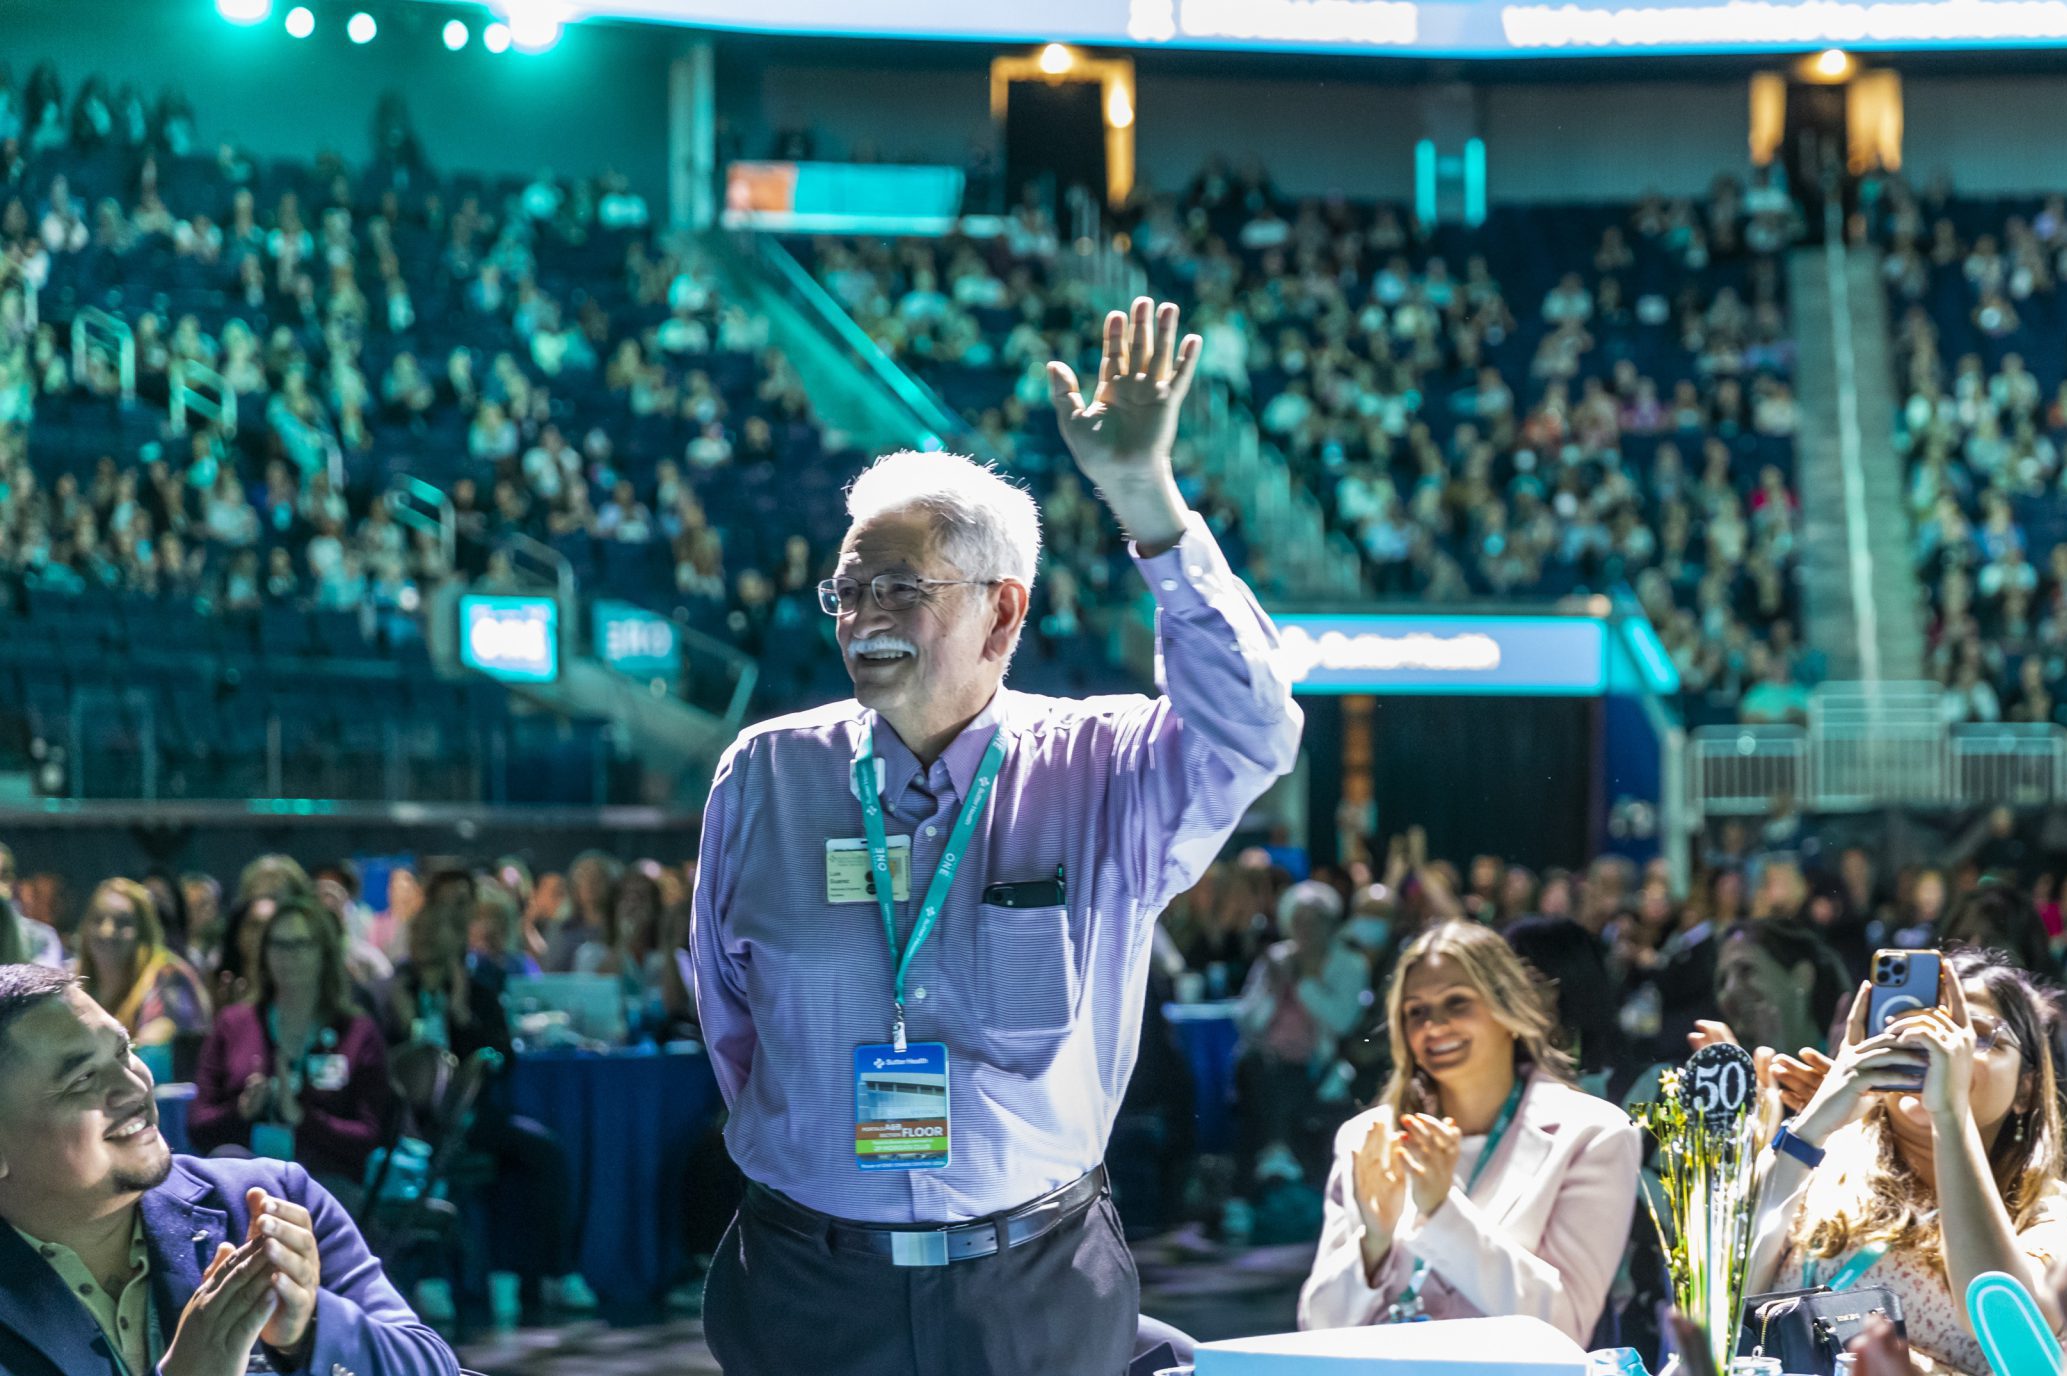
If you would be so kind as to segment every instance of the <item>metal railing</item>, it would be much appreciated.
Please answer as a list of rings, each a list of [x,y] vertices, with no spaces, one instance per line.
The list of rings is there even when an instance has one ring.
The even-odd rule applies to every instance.
[[[676,623],[679,648],[680,680],[677,693],[684,702],[719,717],[728,733],[736,732],[743,724],[759,674],[759,661],[731,644],[711,636],[691,625],[686,613],[677,608],[670,618]]]
[[[86,307],[77,312],[72,321],[73,378],[82,380],[87,376],[89,359],[96,356],[108,358],[117,367],[122,400],[126,402],[134,401],[136,378],[136,351],[133,332],[128,324],[115,315],[96,307]]]
[[[204,365],[187,360],[173,362],[169,372],[169,417],[174,432],[184,432],[187,428],[187,416],[191,413],[215,424],[224,438],[234,437],[237,424],[237,396],[220,374]],[[335,483],[341,474],[334,470],[330,476]]]
[[[369,730],[370,739],[355,743],[332,739],[314,740],[276,710],[254,713],[233,739],[203,746],[161,735],[158,709],[145,690],[85,690],[74,699],[67,723],[65,795],[81,800],[196,801],[283,799],[391,803],[500,803],[506,800],[509,745],[504,726],[470,729],[460,734],[435,726],[390,719]]]
[[[1321,503],[1295,479],[1285,458],[1263,438],[1246,401],[1221,379],[1199,376],[1188,396],[1180,444],[1196,456],[1198,470],[1239,496],[1250,545],[1270,557],[1273,572],[1291,595],[1304,599],[1356,597],[1365,591],[1361,558],[1354,546],[1338,532],[1329,532]],[[1103,223],[1102,209],[1095,195],[1076,195],[1070,204],[1072,238],[1057,262],[1060,272],[1084,286],[1090,300],[1123,304],[1151,292],[1151,283],[1141,264],[1118,245]]]
[[[443,490],[418,478],[406,476],[399,478],[383,499],[394,521],[406,529],[435,535],[439,541],[445,568],[456,567],[457,533],[456,508]]]
[[[1691,733],[1686,785],[1690,817],[1764,814],[1784,798],[1808,812],[1851,812],[1893,808],[1965,808],[2000,805],[2031,807],[2067,802],[2067,728],[2045,723],[1948,724],[1939,713],[1944,690],[1929,683],[1841,684],[1824,685],[1812,695],[1807,725],[1748,725],[1705,727]]]

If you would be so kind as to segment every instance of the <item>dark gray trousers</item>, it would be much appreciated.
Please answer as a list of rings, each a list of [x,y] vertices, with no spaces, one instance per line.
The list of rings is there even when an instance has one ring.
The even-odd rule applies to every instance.
[[[782,1207],[763,1207],[751,1195],[724,1235],[707,1280],[702,1318],[708,1347],[729,1376],[1124,1376],[1135,1349],[1140,1292],[1135,1266],[1109,1195],[1101,1195],[1040,1238],[992,1255],[937,1267],[898,1267],[885,1260],[831,1249],[807,1218]]]

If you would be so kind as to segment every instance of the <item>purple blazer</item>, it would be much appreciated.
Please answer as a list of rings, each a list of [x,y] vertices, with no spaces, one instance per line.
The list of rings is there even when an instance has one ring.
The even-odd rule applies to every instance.
[[[304,1120],[294,1129],[296,1162],[312,1172],[363,1180],[368,1156],[383,1139],[392,1095],[381,1032],[371,1018],[354,1011],[324,1028],[312,1057],[342,1057],[343,1083],[332,1088],[337,1062],[305,1071],[299,1098]],[[276,1053],[262,1011],[247,1002],[223,1008],[201,1049],[196,1072],[196,1092],[188,1117],[188,1136],[194,1152],[204,1154],[226,1145],[250,1146],[252,1125],[240,1116],[236,1102],[248,1077],[274,1074]],[[328,1079],[310,1071],[321,1068],[333,1072]]]

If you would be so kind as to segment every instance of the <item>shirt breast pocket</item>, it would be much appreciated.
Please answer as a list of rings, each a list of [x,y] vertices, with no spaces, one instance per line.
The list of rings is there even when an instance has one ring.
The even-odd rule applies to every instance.
[[[983,1022],[990,1035],[1009,1041],[1049,1039],[1058,1043],[1072,1024],[1081,985],[1067,907],[1007,907],[983,903],[979,907],[977,946]]]

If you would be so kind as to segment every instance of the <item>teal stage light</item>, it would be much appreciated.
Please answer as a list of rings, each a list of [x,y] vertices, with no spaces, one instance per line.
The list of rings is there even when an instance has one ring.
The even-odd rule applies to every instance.
[[[347,33],[352,42],[362,45],[371,42],[377,34],[377,25],[372,15],[363,11],[354,14],[347,23]]]
[[[454,18],[445,24],[443,30],[443,41],[448,50],[456,52],[464,48],[470,40],[470,31],[464,22]]]
[[[314,16],[311,10],[304,6],[297,6],[289,11],[286,17],[285,26],[287,33],[292,37],[298,39],[308,38],[313,32],[315,25]]]

